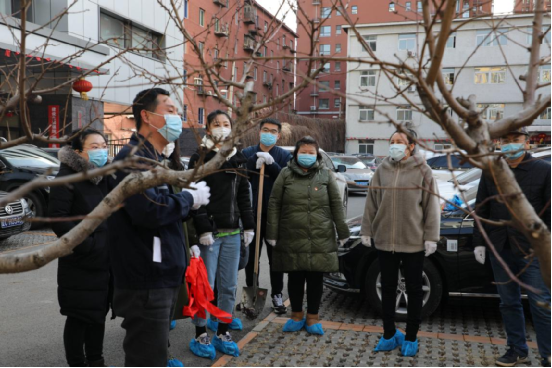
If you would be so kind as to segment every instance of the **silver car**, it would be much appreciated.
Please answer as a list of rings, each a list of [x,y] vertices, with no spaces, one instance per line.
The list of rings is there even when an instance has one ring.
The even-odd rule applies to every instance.
[[[335,166],[344,165],[346,170],[343,174],[347,180],[348,188],[350,192],[366,192],[373,175],[373,171],[369,168],[356,156],[331,156],[331,159]]]

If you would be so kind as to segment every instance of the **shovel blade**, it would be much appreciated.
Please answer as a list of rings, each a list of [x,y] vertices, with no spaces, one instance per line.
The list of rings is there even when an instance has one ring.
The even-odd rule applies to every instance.
[[[243,298],[243,310],[249,317],[253,319],[263,310],[266,300],[268,294],[268,290],[263,288],[253,287],[244,287],[242,292]]]

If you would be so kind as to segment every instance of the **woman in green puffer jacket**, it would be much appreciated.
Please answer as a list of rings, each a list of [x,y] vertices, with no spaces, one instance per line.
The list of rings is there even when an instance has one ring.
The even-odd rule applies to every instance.
[[[335,176],[322,162],[318,144],[312,137],[307,136],[297,142],[293,156],[287,167],[282,170],[274,184],[269,203],[266,239],[273,248],[272,270],[288,273],[288,290],[293,314],[283,327],[284,332],[297,331],[305,327],[308,332],[323,335],[323,331],[318,316],[323,287],[323,273],[339,271],[337,253],[337,238],[343,245],[349,237],[349,230],[346,224],[343,203]],[[305,320],[303,310],[303,301],[305,281],[307,285],[307,316]]]

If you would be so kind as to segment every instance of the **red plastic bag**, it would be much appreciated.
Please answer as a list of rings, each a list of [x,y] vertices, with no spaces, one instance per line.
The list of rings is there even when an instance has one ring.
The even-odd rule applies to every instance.
[[[191,317],[197,316],[200,318],[206,319],[206,311],[224,323],[232,323],[232,315],[220,309],[211,303],[214,298],[214,294],[208,282],[207,272],[202,258],[191,258],[189,266],[187,268],[185,278],[188,289],[189,301],[189,305],[183,308],[183,315]]]

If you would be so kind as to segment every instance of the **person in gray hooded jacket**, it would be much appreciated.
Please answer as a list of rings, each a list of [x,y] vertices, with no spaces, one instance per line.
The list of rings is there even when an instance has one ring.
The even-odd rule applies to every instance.
[[[365,246],[371,246],[372,238],[378,254],[381,272],[383,321],[384,334],[374,351],[389,351],[401,346],[401,351],[404,356],[414,356],[418,349],[417,335],[420,324],[423,298],[422,283],[423,259],[435,252],[439,238],[440,220],[440,204],[437,187],[430,168],[422,157],[415,153],[415,141],[417,134],[412,130],[408,130],[408,135],[397,130],[390,139],[390,154],[377,169],[372,179],[366,201],[361,230],[362,242]],[[405,278],[408,299],[406,336],[395,328],[395,309],[398,272],[402,262],[401,270]]]

